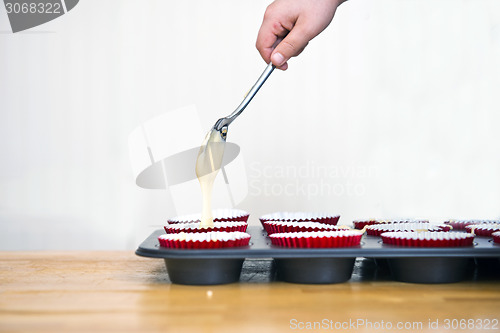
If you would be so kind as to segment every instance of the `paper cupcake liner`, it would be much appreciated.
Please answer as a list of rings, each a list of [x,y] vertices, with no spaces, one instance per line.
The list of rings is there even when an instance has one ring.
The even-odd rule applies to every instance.
[[[470,225],[483,224],[500,224],[500,220],[449,220],[444,222],[444,224],[450,225],[452,226],[454,230],[465,230],[466,226]]]
[[[251,235],[243,232],[207,232],[205,233],[188,233],[168,234],[159,236],[158,239],[161,247],[180,249],[212,249],[233,247],[248,246]]]
[[[391,232],[400,231],[405,232],[418,231],[423,230],[431,232],[439,232],[450,231],[451,229],[450,225],[434,225],[424,222],[419,222],[417,223],[394,223],[375,225],[368,226],[366,230],[367,234],[371,236],[379,236],[385,232]]]
[[[499,244],[500,244],[500,232],[495,232],[492,234],[493,240],[493,242]]]
[[[237,222],[235,221],[247,222],[249,217],[249,213],[243,210],[233,209],[217,209],[212,211],[214,222]],[[191,223],[200,222],[201,218],[201,214],[192,214],[179,216],[172,218],[168,219],[167,223],[170,224],[187,223]]]
[[[354,220],[353,223],[355,229],[361,230],[366,226],[368,226],[378,224],[383,224],[402,223],[429,223],[429,221],[425,220],[412,220],[408,219],[386,220],[382,220],[372,219],[370,220]]]
[[[245,232],[248,226],[246,222],[238,221],[234,222],[214,222],[214,228],[200,228],[200,222],[188,223],[182,223],[170,224],[164,227],[167,234],[181,233],[182,232],[189,233],[214,232],[233,232],[237,231],[241,232]]]
[[[294,248],[333,248],[357,246],[360,244],[362,234],[357,231],[316,231],[314,232],[304,232],[282,233],[276,233],[269,236],[272,244],[278,246]]]
[[[373,225],[379,223],[377,220],[356,220],[354,221],[353,222],[354,228],[360,230],[362,229],[366,226]]]
[[[472,246],[474,238],[473,235],[462,232],[458,233],[434,232],[386,232],[381,235],[383,243],[386,244],[398,246],[415,247],[457,247]]]
[[[477,236],[487,237],[491,236],[494,232],[500,231],[500,224],[492,223],[488,224],[479,224],[467,225],[465,228],[466,231],[470,233],[475,232],[473,233]]]
[[[306,232],[319,231],[329,231],[344,230],[349,229],[348,227],[338,226],[327,224],[320,223],[316,222],[295,222],[273,221],[264,221],[263,224],[264,228],[268,235],[276,233]]]
[[[340,215],[332,215],[320,213],[304,212],[274,212],[276,213],[267,214],[260,217],[260,220],[262,224],[267,221],[273,221],[296,222],[314,222],[332,225],[336,225],[340,219]]]

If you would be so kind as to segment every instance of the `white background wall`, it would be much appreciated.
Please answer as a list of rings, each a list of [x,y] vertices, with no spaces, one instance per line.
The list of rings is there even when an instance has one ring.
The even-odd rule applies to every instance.
[[[276,210],[317,210],[341,214],[344,224],[355,218],[380,217],[419,217],[439,221],[448,218],[500,218],[500,2],[493,0],[407,0],[351,0],[340,7],[332,25],[311,43],[301,57],[291,60],[288,72],[275,72],[246,111],[230,128],[230,139],[241,146],[248,175],[249,195],[238,207],[251,212],[253,217]],[[192,0],[184,1],[82,0],[71,12],[56,20],[23,33],[11,34],[4,7],[0,11],[0,250],[37,249],[133,249],[154,229],[159,227],[173,212],[164,192],[140,189],[135,185],[129,161],[127,142],[129,133],[146,120],[185,105],[197,104],[203,126],[208,129],[216,119],[231,112],[265,66],[253,45],[268,1]],[[193,197],[193,211],[199,210],[198,192]]]

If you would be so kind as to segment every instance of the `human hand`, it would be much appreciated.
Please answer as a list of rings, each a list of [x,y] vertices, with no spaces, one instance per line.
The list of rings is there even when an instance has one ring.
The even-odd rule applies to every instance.
[[[267,7],[261,27],[258,34],[256,46],[262,57],[268,64],[271,60],[278,69],[285,70],[288,68],[287,60],[300,54],[311,40],[324,30],[331,22],[337,8],[344,0],[276,0]]]

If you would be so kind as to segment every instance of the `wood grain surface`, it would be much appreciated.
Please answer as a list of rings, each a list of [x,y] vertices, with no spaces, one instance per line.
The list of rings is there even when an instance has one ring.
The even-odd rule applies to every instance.
[[[359,262],[351,280],[347,283],[328,285],[302,285],[272,281],[269,272],[271,261],[260,260],[246,261],[240,283],[215,286],[183,286],[170,283],[162,260],[137,257],[131,252],[0,252],[0,332],[293,332],[297,331],[382,332],[381,325],[392,324],[392,332],[441,332],[446,319],[475,320],[475,326],[447,332],[500,331],[479,329],[476,325],[486,319],[500,319],[500,280],[497,269],[484,274],[474,270],[472,278],[460,283],[436,285],[409,284],[391,281],[389,275],[369,261]],[[440,329],[429,328],[429,320],[433,323],[439,320]],[[408,329],[395,327],[399,323],[413,328]],[[310,324],[313,330],[299,329]],[[499,265],[496,260],[487,265]]]

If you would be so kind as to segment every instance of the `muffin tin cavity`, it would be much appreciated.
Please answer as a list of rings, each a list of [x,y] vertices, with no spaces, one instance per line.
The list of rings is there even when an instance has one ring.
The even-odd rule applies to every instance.
[[[247,231],[251,236],[249,246],[208,249],[180,249],[161,247],[158,240],[159,235],[166,235],[163,229],[155,231],[137,249],[136,254],[141,256],[164,259],[172,283],[205,285],[230,283],[239,281],[241,265],[246,258],[273,258],[275,262],[276,274],[277,279],[288,282],[312,284],[345,282],[350,279],[355,258],[368,258],[387,259],[394,280],[416,283],[448,283],[460,281],[464,278],[464,268],[471,258],[500,258],[500,245],[493,242],[492,237],[475,237],[472,245],[460,247],[408,247],[383,244],[381,237],[363,235],[358,246],[331,248],[292,248],[272,245],[270,238],[259,226],[249,226]]]

